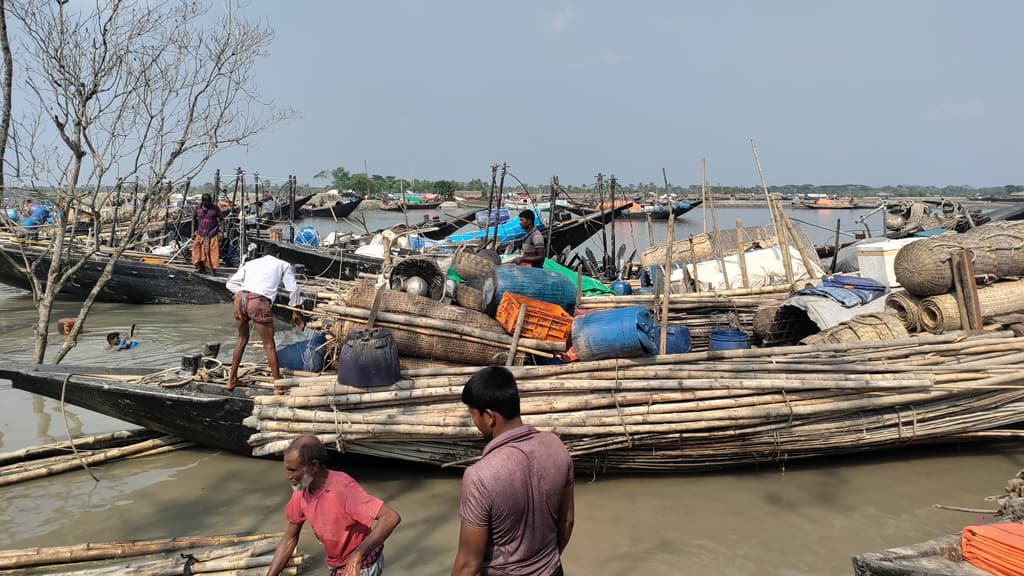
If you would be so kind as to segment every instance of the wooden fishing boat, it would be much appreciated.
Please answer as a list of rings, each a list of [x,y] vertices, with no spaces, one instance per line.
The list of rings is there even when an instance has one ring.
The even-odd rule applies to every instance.
[[[668,220],[671,214],[678,218],[695,208],[699,207],[703,203],[702,199],[691,202],[682,201],[669,203],[669,204],[658,202],[647,204],[640,204],[634,202],[630,209],[623,214],[624,218],[635,219],[645,219],[649,216],[654,220]]]
[[[357,254],[347,247],[335,246],[315,248],[287,242],[271,240],[267,238],[250,238],[249,241],[255,244],[261,253],[280,251],[281,259],[293,264],[303,265],[306,275],[332,279],[354,280],[361,274],[377,275],[381,272],[384,262],[382,258]]]
[[[1024,351],[1024,340],[1004,332],[968,337],[956,333],[883,342],[863,342],[777,349],[733,350],[573,363],[559,366],[512,366],[522,392],[524,421],[560,435],[581,471],[689,471],[790,462],[798,459],[963,440],[972,434],[1024,423],[1024,393],[1012,387],[1024,380],[1012,362]],[[426,368],[402,370],[402,386],[364,389],[339,384],[334,374],[281,381],[289,393],[278,396],[265,387],[227,391],[216,385],[189,381],[129,380],[124,370],[0,365],[0,378],[12,380],[14,387],[56,399],[64,392],[66,402],[202,444],[256,456],[278,456],[295,436],[314,433],[330,446],[343,446],[347,453],[440,465],[469,464],[484,444],[459,399],[463,383],[478,367]]]
[[[395,202],[382,203],[380,210],[388,211],[424,210],[437,209],[442,203],[442,201],[426,201],[420,202],[399,201]]]
[[[254,389],[238,387],[229,392],[221,385],[193,382],[173,387],[162,386],[159,382],[144,383],[128,381],[158,371],[144,368],[25,365],[0,365],[0,378],[9,379],[15,388],[55,399],[63,397],[67,403],[157,431],[178,436],[202,445],[218,448],[245,455],[252,454],[246,440],[256,431],[243,424],[243,420],[252,412]]]
[[[603,228],[615,218],[620,218],[628,209],[627,205],[607,209],[584,216],[566,221],[555,222],[551,231],[550,254],[558,254],[575,249]],[[542,231],[547,239],[548,234],[546,227],[542,227]],[[520,240],[514,249],[521,245]]]
[[[343,218],[349,216],[360,204],[364,199],[361,197],[350,197],[348,198],[340,199],[329,205],[325,206],[312,206],[306,205],[301,208],[300,213],[302,217],[322,217]]]
[[[794,207],[799,207],[811,209],[820,209],[824,210],[839,209],[852,209],[861,207],[856,204],[851,198],[839,198],[817,197],[807,201],[803,202]]]
[[[111,278],[97,296],[97,300],[104,302],[143,304],[207,304],[229,302],[232,296],[225,288],[226,270],[219,277],[200,273],[190,266],[166,263],[160,256],[142,257],[123,255],[114,265]],[[9,258],[0,256],[0,283],[28,290],[32,289],[27,274],[22,264],[23,260],[22,249],[30,261],[40,260],[35,272],[37,278],[44,281],[50,262],[50,256],[44,252],[42,247],[10,241],[0,241],[0,248]],[[109,260],[108,256],[101,252],[90,257],[76,274],[64,286],[60,293],[79,298],[86,297],[98,281]]]
[[[961,558],[961,535],[948,535],[925,542],[909,546],[893,548],[879,552],[865,553],[854,556],[852,560],[855,576],[992,576],[987,572],[980,569]]]

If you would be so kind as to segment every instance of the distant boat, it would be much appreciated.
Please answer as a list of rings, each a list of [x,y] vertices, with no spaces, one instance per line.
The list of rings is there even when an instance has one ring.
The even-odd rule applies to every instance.
[[[853,209],[858,207],[851,198],[839,198],[817,197],[798,205],[801,207],[812,209]]]
[[[323,217],[344,218],[351,214],[359,205],[363,201],[363,197],[353,196],[341,198],[327,205],[304,205],[300,210],[302,217]]]
[[[381,204],[381,210],[390,211],[423,210],[438,209],[442,203],[441,201],[434,201],[430,202],[424,201],[415,202],[410,200],[404,201],[395,201]]]
[[[660,202],[654,202],[646,204],[642,204],[634,201],[630,209],[623,214],[624,217],[632,219],[646,219],[648,215],[654,220],[666,220],[672,215],[679,217],[702,204],[703,200],[697,200],[692,202],[684,201]]]

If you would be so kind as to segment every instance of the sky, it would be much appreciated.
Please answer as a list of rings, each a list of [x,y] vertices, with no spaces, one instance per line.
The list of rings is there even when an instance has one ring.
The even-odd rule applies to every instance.
[[[270,24],[277,33],[268,55],[257,63],[258,86],[266,97],[296,110],[300,116],[258,137],[248,148],[219,152],[204,175],[211,180],[214,167],[230,174],[237,165],[272,179],[295,174],[300,183],[318,183],[313,174],[340,166],[352,171],[412,178],[489,181],[491,164],[506,162],[511,172],[530,185],[543,185],[555,174],[563,184],[592,184],[597,173],[615,174],[622,183],[662,182],[662,167],[675,185],[698,184],[701,158],[706,158],[709,183],[755,186],[759,181],[750,142],[755,138],[768,184],[966,185],[980,187],[1024,182],[1018,168],[1024,156],[1020,24],[1024,19],[1024,3],[1014,1],[870,0],[851,2],[819,0],[618,1],[474,1],[470,0],[288,1],[254,0],[243,13]]]

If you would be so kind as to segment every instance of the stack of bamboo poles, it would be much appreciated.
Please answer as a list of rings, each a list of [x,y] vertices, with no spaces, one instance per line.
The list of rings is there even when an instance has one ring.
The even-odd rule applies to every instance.
[[[281,537],[281,532],[250,534],[209,536],[195,536],[148,540],[118,541],[43,548],[34,548],[0,551],[0,570],[22,570],[30,568],[32,574],[58,574],[74,576],[97,576],[111,574],[135,576],[172,576],[186,574],[213,576],[256,576],[264,574],[272,560],[274,551]],[[309,557],[296,554],[288,562],[282,574],[298,574]]]
[[[598,470],[696,470],[900,446],[1013,425],[1024,421],[1024,374],[1017,368],[1024,357],[1024,340],[1007,331],[967,337],[959,333],[890,340],[681,354],[634,359],[618,359],[550,366],[512,367],[519,384],[524,422],[560,434],[580,468]],[[459,399],[463,385],[477,367],[405,370],[401,381],[389,388],[363,389],[338,385],[333,377],[301,378],[286,396],[255,396],[253,414],[245,422],[259,431],[249,439],[255,456],[279,454],[298,434],[315,434],[341,451],[444,465],[472,463],[483,443]]]
[[[195,443],[171,436],[161,436],[157,433],[143,429],[138,429],[80,438],[67,442],[54,443],[0,454],[0,486],[4,486],[75,470],[89,466],[117,460],[150,456],[193,446]]]
[[[749,334],[753,332],[754,316],[760,308],[774,304],[779,304],[789,296],[789,286],[768,288],[679,294],[669,294],[667,320],[668,324],[684,324],[689,328],[694,351],[706,349],[711,331],[723,329],[741,330]],[[638,295],[634,296],[590,296],[581,298],[580,309],[607,309],[640,305],[648,307],[654,317],[660,317],[664,296]],[[725,315],[729,317],[731,325],[723,325],[722,319]]]

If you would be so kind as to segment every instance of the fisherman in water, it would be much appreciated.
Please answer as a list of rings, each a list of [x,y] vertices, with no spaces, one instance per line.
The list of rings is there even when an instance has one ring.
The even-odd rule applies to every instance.
[[[528,265],[537,268],[543,268],[546,253],[544,235],[535,227],[535,213],[531,210],[522,210],[519,215],[519,225],[526,233],[522,243],[522,255],[506,262],[512,264],[517,264]]]

